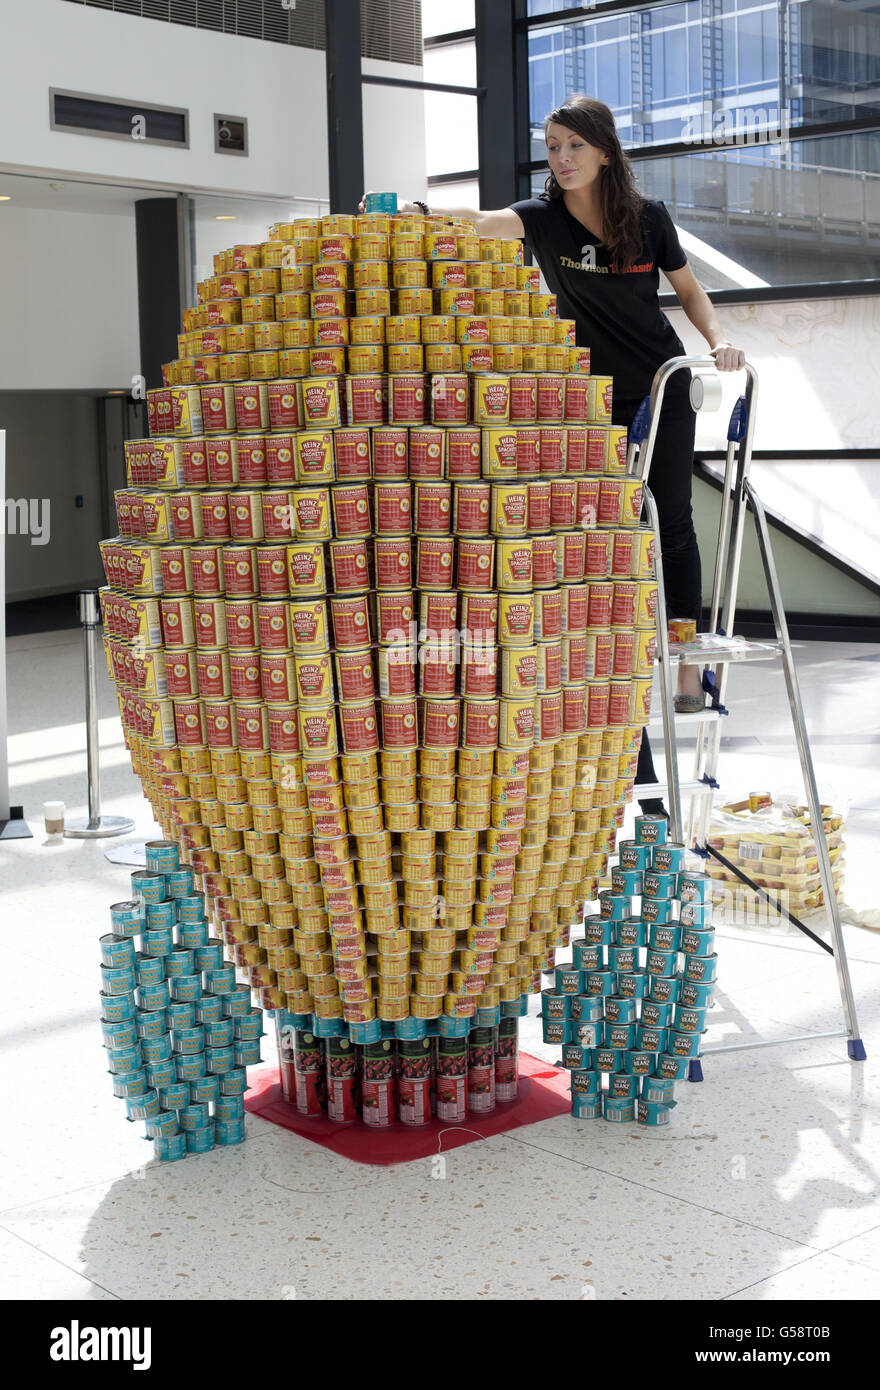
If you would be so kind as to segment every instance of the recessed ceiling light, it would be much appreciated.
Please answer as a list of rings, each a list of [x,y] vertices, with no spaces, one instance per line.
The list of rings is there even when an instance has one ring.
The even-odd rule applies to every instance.
[[[230,220],[237,220],[237,215],[217,215],[214,220],[219,220],[223,221]]]
[[[0,201],[11,201],[11,195],[0,195]]]
[[[108,389],[107,394],[110,395],[121,395],[126,394],[126,390],[118,388],[113,389]]]

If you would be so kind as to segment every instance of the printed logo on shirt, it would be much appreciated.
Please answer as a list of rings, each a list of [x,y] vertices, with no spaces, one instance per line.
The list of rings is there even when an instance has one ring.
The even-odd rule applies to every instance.
[[[626,273],[630,274],[650,272],[654,267],[653,261],[636,264],[622,272],[618,272],[615,266],[600,266],[596,264],[596,247],[591,244],[587,244],[582,247],[582,258],[580,262],[565,256],[559,256],[560,265],[566,268],[582,270],[593,273],[608,274]]]

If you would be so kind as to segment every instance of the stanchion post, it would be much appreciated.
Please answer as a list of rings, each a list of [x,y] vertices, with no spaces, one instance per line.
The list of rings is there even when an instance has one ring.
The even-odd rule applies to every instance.
[[[134,828],[134,821],[127,817],[101,815],[97,678],[97,652],[100,623],[100,609],[97,590],[84,590],[78,594],[78,614],[83,627],[84,647],[86,735],[87,748],[88,818],[78,817],[66,822],[64,835],[73,838],[101,838],[130,833]]]
[[[23,817],[23,806],[10,806],[9,776],[7,742],[6,658],[5,606],[6,602],[5,579],[6,562],[5,547],[7,516],[5,493],[5,431],[0,429],[0,840],[32,838],[32,833]]]

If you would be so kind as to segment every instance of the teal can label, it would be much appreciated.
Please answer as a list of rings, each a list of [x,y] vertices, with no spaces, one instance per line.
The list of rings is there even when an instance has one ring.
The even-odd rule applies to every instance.
[[[705,1030],[705,1021],[706,1009],[690,1007],[686,1005],[678,1004],[675,1008],[673,1026],[678,1032],[701,1033]]]
[[[201,998],[203,989],[201,976],[197,974],[172,979],[170,983],[172,996],[175,1002],[195,1003]]]
[[[136,982],[134,969],[124,967],[113,967],[101,966],[100,969],[103,993],[110,995],[120,995],[129,994],[135,987]]]
[[[129,937],[139,935],[144,928],[144,915],[142,902],[137,899],[133,899],[111,905],[110,909],[112,930],[114,934]]]
[[[713,956],[715,934],[713,929],[699,930],[687,928],[682,934],[682,950],[687,956],[708,957]]]
[[[165,874],[177,869],[179,864],[179,848],[175,841],[153,841],[145,843],[145,861],[147,871]]]
[[[673,1030],[670,1034],[669,1052],[677,1057],[694,1057],[698,1055],[701,1043],[701,1035],[697,1033],[692,1034]]]
[[[112,1080],[113,1095],[117,1098],[131,1098],[143,1095],[148,1088],[145,1069],[140,1068],[130,1072],[113,1075]]]
[[[236,989],[235,966],[225,966],[221,968],[205,971],[206,984],[209,992],[216,994],[227,994]]]
[[[170,899],[177,900],[192,897],[194,885],[194,874],[192,869],[188,867],[181,867],[166,875],[167,889]]]
[[[216,939],[209,939],[205,944],[196,949],[194,953],[195,967],[197,971],[211,972],[220,970],[224,967],[223,952],[223,943]]]
[[[174,904],[168,900],[157,903],[146,904],[144,920],[146,930],[158,930],[164,928],[173,928],[175,921],[175,915]]]
[[[131,1020],[110,1022],[102,1021],[101,1028],[104,1045],[110,1048],[119,1049],[136,1046],[138,1041],[138,1034],[136,1024]]]
[[[563,1046],[562,1053],[562,1067],[571,1070],[580,1070],[592,1067],[592,1049],[575,1043],[570,1043]]]
[[[148,930],[143,933],[141,938],[143,954],[153,958],[166,956],[174,949],[173,932],[171,927],[164,927],[154,930]]]
[[[644,874],[644,896],[651,899],[668,900],[676,897],[677,876],[673,873],[659,873],[652,870]]]
[[[641,947],[645,945],[647,929],[645,924],[639,917],[628,917],[615,925],[615,944],[624,946]]]
[[[569,1020],[543,1018],[542,1023],[542,1035],[544,1043],[553,1044],[564,1044],[570,1040]]]
[[[196,1007],[193,1003],[174,1002],[168,1005],[166,1012],[169,1028],[190,1028],[196,1023]]]
[[[257,1064],[261,1061],[260,1039],[236,1041],[233,1045],[233,1055],[234,1065],[238,1067],[244,1067]]]
[[[676,1103],[672,1102],[666,1103],[655,1102],[641,1097],[637,1103],[637,1119],[638,1123],[658,1127],[668,1125],[671,1119],[671,1113]]]
[[[669,951],[678,951],[681,946],[682,930],[678,924],[669,922],[660,924],[653,924],[650,930],[649,945],[652,950]]]
[[[570,1017],[571,1003],[571,995],[550,991],[543,991],[541,997],[541,1009],[542,1017],[556,1019],[564,1019]]]
[[[658,844],[653,847],[652,853],[651,868],[655,871],[661,873],[678,873],[683,870],[686,848],[683,843],[670,841],[665,844]]]
[[[635,1098],[638,1093],[638,1078],[634,1075],[624,1072],[612,1074],[609,1078],[609,1093],[612,1097]]]
[[[144,1120],[159,1114],[160,1108],[158,1091],[150,1089],[139,1095],[126,1098],[126,1115],[129,1120]]]
[[[171,1044],[174,1052],[188,1054],[201,1052],[205,1045],[205,1031],[202,1025],[196,1025],[186,1028],[177,1028],[172,1031]]]
[[[173,1113],[161,1112],[145,1121],[145,1129],[147,1137],[154,1140],[163,1136],[178,1133],[177,1115]]]
[[[185,1133],[187,1153],[192,1154],[206,1153],[213,1150],[215,1142],[214,1124],[209,1124],[203,1128]]]
[[[588,971],[598,969],[602,963],[602,945],[579,940],[572,943],[573,951],[573,963],[579,970]],[[602,935],[606,934],[605,924],[602,924]]]
[[[651,846],[632,840],[621,842],[618,847],[619,868],[626,870],[637,870],[643,872],[651,867]]]
[[[712,880],[708,875],[700,873],[678,873],[678,891],[677,895],[682,903],[692,902],[711,903],[712,893]]]
[[[671,1003],[663,1003],[653,1000],[646,1000],[642,1002],[641,1015],[641,1023],[646,1026],[658,1028],[667,1028],[671,1022],[672,1008]]]
[[[601,997],[617,993],[617,973],[610,970],[602,970],[589,973],[586,978],[586,990],[588,994]]]
[[[680,999],[682,1003],[691,1007],[708,1008],[714,1002],[715,987],[714,983],[700,983],[684,980],[681,986]]]
[[[639,1026],[637,1038],[637,1045],[640,1050],[658,1053],[665,1051],[669,1034],[668,1029],[650,1027],[643,1024]]]
[[[665,1078],[658,1076],[645,1076],[641,1084],[641,1092],[642,1098],[649,1102],[657,1102],[667,1104],[672,1101],[674,1094],[675,1080],[671,1078]]]
[[[232,1069],[236,1065],[232,1046],[224,1048],[207,1048],[204,1053],[206,1071],[211,1074],[219,1075]]]
[[[602,1112],[605,1119],[612,1122],[621,1123],[635,1121],[636,1103],[635,1098],[616,1096],[606,1092],[602,1098]]]
[[[151,1087],[164,1088],[174,1083],[177,1078],[177,1072],[175,1063],[173,1059],[168,1059],[148,1063],[145,1068],[148,1081]]]
[[[655,976],[650,979],[650,998],[657,1001],[673,1003],[677,1001],[681,987],[681,980],[677,977],[663,977]]]
[[[210,1122],[210,1111],[207,1103],[191,1103],[180,1109],[179,1120],[180,1128],[186,1132],[193,1132],[206,1127]]]
[[[159,1097],[162,1108],[168,1111],[177,1111],[190,1104],[190,1084],[186,1082],[175,1082],[159,1091]]]
[[[220,996],[203,995],[194,1007],[195,1017],[197,1021],[205,1025],[218,1022],[223,1018],[223,1002]]]
[[[594,1067],[601,1072],[612,1073],[621,1069],[624,1049],[605,1047],[599,1047],[594,1050]]]
[[[140,1046],[136,1044],[132,1046],[108,1049],[108,1063],[110,1071],[115,1074],[124,1073],[139,1069],[144,1061]]]
[[[689,1067],[689,1058],[667,1054],[663,1054],[659,1057],[657,1070],[661,1078],[672,1080],[681,1080],[687,1076]]]
[[[217,1047],[227,1047],[233,1045],[234,1035],[234,1019],[219,1019],[215,1022],[206,1024],[204,1030],[204,1038],[206,1046]]]
[[[612,893],[633,897],[642,895],[644,873],[638,869],[630,869],[620,866],[613,869],[611,875],[611,889]]]
[[[261,1009],[251,1009],[248,1014],[239,1017],[233,1020],[234,1032],[235,1039],[243,1041],[257,1039],[263,1037],[263,1015]],[[357,1038],[352,1038],[352,1042],[357,1042]]]
[[[602,1113],[602,1102],[599,1096],[576,1094],[572,1092],[571,1105],[571,1112],[574,1119],[590,1119],[599,1118]]]
[[[224,1121],[243,1120],[245,1115],[243,1096],[220,1096],[215,1103],[215,1119]]]
[[[646,959],[646,968],[649,975],[668,977],[674,976],[676,971],[678,953],[674,951],[649,950]]]
[[[135,870],[131,876],[131,885],[133,897],[141,899],[145,904],[162,902],[166,897],[166,886],[164,876],[145,870]]]
[[[165,1009],[169,1002],[169,986],[167,981],[161,980],[160,982],[138,986],[136,995],[138,1008],[150,1012]]]
[[[599,1094],[600,1088],[600,1073],[593,1069],[588,1068],[573,1071],[571,1077],[571,1087],[572,1095],[595,1096]]]
[[[249,987],[245,985],[235,987],[222,998],[223,1016],[235,1018],[240,1017],[250,1012],[251,1006],[251,996]],[[342,1022],[341,1020],[326,1020],[325,1022],[336,1025]],[[338,1027],[334,1027],[333,1032],[342,1031]]]
[[[165,957],[165,963],[166,977],[170,979],[193,974],[195,972],[194,955],[193,951],[177,948]]]
[[[164,1033],[156,1037],[143,1040],[141,1045],[144,1061],[149,1063],[165,1060],[171,1057],[172,1053],[171,1039]]]
[[[112,995],[108,993],[101,993],[100,1000],[102,1019],[108,1022],[122,1022],[132,1020],[135,1015],[134,993],[129,991],[118,995]]]
[[[599,892],[598,898],[601,919],[606,922],[619,921],[630,915],[630,898],[624,895],[608,891]],[[589,918],[585,923],[586,932],[588,940],[592,939],[589,932]]]
[[[685,959],[684,973],[685,979],[694,982],[712,982],[716,979],[717,965],[717,955],[701,956],[687,955]]]
[[[685,927],[705,928],[711,926],[713,906],[711,902],[704,902],[693,901],[689,902],[681,902],[679,916],[680,924]]]
[[[594,1022],[603,1019],[603,999],[586,995],[579,995],[570,998],[569,1016],[574,1020],[586,1022]]]
[[[628,946],[609,946],[607,950],[609,967],[612,971],[630,973],[637,967],[637,948]]]
[[[606,1022],[617,1024],[630,1024],[636,1022],[636,1000],[615,996],[605,998],[604,1017]]]
[[[243,1118],[227,1120],[217,1118],[215,1122],[215,1138],[218,1145],[228,1146],[240,1143],[245,1140],[245,1122]]]
[[[99,944],[102,962],[105,966],[113,968],[131,968],[134,964],[136,954],[134,944],[130,938],[109,934],[100,938]]]
[[[176,1075],[178,1080],[185,1081],[194,1081],[206,1075],[206,1069],[205,1052],[193,1054],[176,1054]]]
[[[139,986],[151,986],[160,984],[166,979],[164,958],[160,956],[153,957],[142,955],[137,958],[136,967],[137,982]]]
[[[246,1070],[239,1068],[235,1068],[220,1077],[220,1095],[243,1095],[248,1088]]]
[[[220,1079],[216,1076],[203,1075],[191,1081],[189,1085],[190,1100],[194,1103],[215,1103],[220,1095]]]
[[[162,1161],[177,1161],[187,1156],[186,1135],[182,1133],[174,1134],[161,1136],[155,1140],[154,1151],[157,1158]]]
[[[618,974],[618,992],[622,997],[635,1000],[643,999],[647,993],[649,978],[642,970]]]
[[[638,844],[651,846],[665,844],[668,838],[668,822],[664,816],[644,815],[635,817],[635,839]]]
[[[654,923],[665,923],[672,919],[672,903],[670,899],[651,898],[645,897],[641,903],[641,915],[644,921],[650,925]]]
[[[635,1077],[649,1077],[656,1067],[657,1054],[650,1051],[634,1049],[627,1052],[624,1058],[624,1067],[627,1073]]]
[[[635,1046],[636,1024],[619,1024],[606,1022],[604,1026],[604,1039],[606,1046],[614,1048],[622,1048],[627,1049]]]

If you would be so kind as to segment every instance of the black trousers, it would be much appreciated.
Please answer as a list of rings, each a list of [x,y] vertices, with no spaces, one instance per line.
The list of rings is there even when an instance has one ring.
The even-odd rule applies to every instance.
[[[700,619],[701,611],[701,564],[692,515],[692,480],[696,418],[686,393],[678,389],[674,394],[666,393],[647,483],[657,504],[668,617]],[[648,737],[645,731],[641,743],[635,784],[657,781]],[[630,427],[642,398],[614,398],[612,421],[617,425]]]

